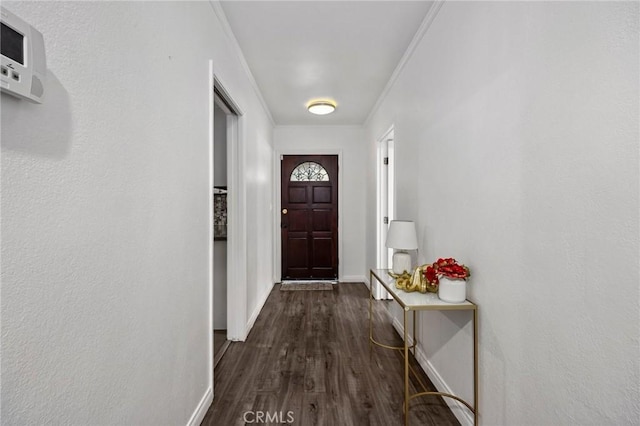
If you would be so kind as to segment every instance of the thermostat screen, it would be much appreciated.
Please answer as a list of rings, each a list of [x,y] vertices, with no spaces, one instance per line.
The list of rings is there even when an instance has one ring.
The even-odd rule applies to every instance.
[[[0,44],[1,54],[23,65],[24,65],[24,50],[23,35],[19,33],[3,23],[1,23]]]

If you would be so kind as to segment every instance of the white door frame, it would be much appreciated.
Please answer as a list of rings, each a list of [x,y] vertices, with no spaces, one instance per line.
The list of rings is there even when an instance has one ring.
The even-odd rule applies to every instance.
[[[246,249],[246,190],[244,152],[244,139],[242,110],[226,90],[215,72],[213,61],[209,59],[209,80],[208,85],[209,101],[208,146],[209,150],[208,203],[208,264],[209,271],[208,322],[207,333],[208,347],[207,376],[209,389],[200,405],[203,409],[196,412],[188,424],[198,424],[204,416],[214,397],[214,363],[213,346],[214,310],[213,306],[214,288],[214,196],[214,111],[215,99],[214,88],[218,90],[233,109],[235,114],[227,115],[227,185],[228,189],[227,202],[227,235],[227,281],[234,284],[227,287],[227,340],[245,340],[247,335],[247,316]]]
[[[274,282],[280,282],[282,277],[281,228],[281,163],[281,157],[285,155],[338,155],[338,281],[344,276],[343,271],[343,262],[341,262],[341,255],[343,252],[343,187],[342,167],[343,149],[293,149],[285,148],[275,150],[273,167],[274,173],[274,213],[273,217],[274,241],[273,260]]]
[[[246,246],[246,189],[243,134],[243,112],[217,76],[214,75],[214,85],[220,96],[228,106],[227,125],[227,224],[227,282],[234,284],[227,287],[227,339],[234,341],[244,341],[247,336],[247,319]]]
[[[376,166],[377,176],[377,189],[376,242],[376,267],[382,269],[390,268],[391,264],[391,251],[385,247],[386,236],[389,222],[395,218],[395,180],[394,155],[394,127],[393,125],[377,140],[377,162]],[[379,299],[389,299],[391,295],[377,282],[373,290],[374,298]],[[390,161],[385,165],[385,157]]]

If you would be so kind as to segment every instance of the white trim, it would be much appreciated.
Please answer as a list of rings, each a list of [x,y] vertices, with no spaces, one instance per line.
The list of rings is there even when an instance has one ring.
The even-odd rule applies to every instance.
[[[368,280],[364,277],[366,276],[354,275],[347,275],[349,276],[344,276],[338,280],[341,283],[365,283],[365,285],[368,285]]]
[[[456,395],[454,393],[433,365],[427,358],[426,353],[421,344],[416,345],[415,357],[419,364],[425,372],[434,385],[437,391]],[[464,426],[473,426],[473,417],[469,410],[461,403],[454,399],[444,397],[443,399],[460,423]],[[402,338],[404,335],[404,327],[398,318],[393,315],[393,326]],[[413,337],[409,335],[408,338],[410,347],[413,343]]]
[[[242,340],[246,337],[247,311],[246,252],[246,182],[244,176],[244,153],[243,130],[244,120],[242,116],[233,114],[227,114],[227,177],[228,193],[227,197],[228,219],[227,258],[227,282],[234,285],[227,285],[227,336],[229,340]],[[226,96],[226,100],[236,109],[235,113],[242,114],[242,109],[226,88],[222,84],[211,61],[211,80],[210,99],[211,107],[210,120],[213,120],[214,85]],[[213,253],[213,195],[213,163],[210,163],[210,219],[211,233],[209,237],[212,253]],[[213,150],[213,121],[210,127],[211,146]],[[213,293],[213,265],[211,265],[211,290]],[[211,322],[209,330],[213,330],[213,309],[211,309]],[[213,254],[210,254],[210,260],[213,264]],[[212,354],[209,358],[214,362]],[[210,157],[213,162],[213,153]],[[211,367],[213,375],[213,363]],[[213,352],[213,342],[211,346]]]
[[[209,275],[208,280],[208,315],[209,325],[207,328],[208,351],[207,364],[207,377],[209,389],[212,393],[214,368],[213,363],[213,334],[214,310],[213,306],[214,284],[214,232],[213,209],[214,166],[214,113],[215,103],[213,87],[215,79],[213,69],[213,61],[209,60],[208,66],[209,72],[209,84],[207,90],[209,94],[209,123],[208,148],[209,156],[208,160],[209,164],[208,207],[208,271]]]
[[[263,295],[256,305],[256,308],[252,314],[246,326],[246,329],[243,341],[244,341],[253,327],[258,317],[268,298],[272,291],[275,284],[271,284],[271,286],[265,291]]]
[[[338,281],[343,281],[343,272],[344,266],[341,257],[343,250],[343,210],[344,206],[343,199],[343,150],[338,148],[332,149],[292,148],[274,149],[274,204],[273,227],[274,231],[273,246],[273,282],[280,282],[282,273],[281,269],[282,263],[280,222],[281,190],[281,163],[280,158],[284,155],[338,155],[338,265]],[[350,126],[359,128],[361,126]]]
[[[220,23],[222,28],[238,58],[240,63],[246,74],[248,79],[272,126],[276,125],[268,105],[263,97],[244,55],[234,34],[219,1],[209,0],[209,2]]]
[[[186,425],[187,426],[199,426],[204,418],[207,412],[213,401],[213,391],[211,386],[206,391],[198,405]]]
[[[234,115],[241,116],[245,114],[240,107],[233,99],[227,90],[225,84],[221,80],[220,75],[214,75],[214,85],[218,90],[221,96],[219,97],[222,102],[222,105],[217,105],[228,115]],[[229,109],[230,106],[233,109]]]
[[[372,117],[379,108],[393,86],[399,77],[404,68],[413,55],[418,45],[430,27],[445,1],[446,0],[435,0],[430,8],[413,38],[395,69],[374,105],[364,121],[363,125],[366,126]]]
[[[337,128],[358,129],[362,130],[364,128],[363,125],[357,124],[335,125],[314,125],[294,124],[289,125],[278,125],[274,126],[274,130],[279,129],[320,129]]]
[[[281,168],[280,155],[275,148],[272,163],[273,177],[272,175],[273,188],[272,192],[273,196],[272,207],[273,216],[272,218],[273,222],[272,225],[273,233],[272,246],[273,250],[272,257],[272,273],[273,271],[272,281],[275,283],[281,282],[281,219],[280,215],[281,187],[281,179],[280,181]]]
[[[246,338],[247,310],[246,239],[246,189],[244,159],[243,127],[244,121],[241,116],[229,115],[227,119],[227,151],[228,185],[227,205],[228,211],[227,268],[227,282],[233,284],[227,286],[227,339],[237,341],[242,341]]]
[[[420,365],[424,370],[438,391],[455,395],[455,394],[447,384],[429,360],[427,359],[426,354],[422,348],[419,345],[416,352],[416,359]],[[473,426],[473,417],[469,409],[459,402],[451,398],[443,398],[452,412],[463,426]]]
[[[382,218],[386,216],[389,223],[396,218],[396,191],[395,166],[394,161],[395,155],[391,156],[390,142],[394,144],[395,134],[395,124],[392,124],[388,130],[381,136],[377,139],[376,174],[376,268],[385,269],[391,267],[388,257],[388,249],[383,249],[384,243],[381,238],[386,238],[387,230]],[[379,300],[388,300],[392,299],[391,295],[378,282],[374,289],[374,299]],[[383,164],[384,158],[392,160],[386,165]]]
[[[392,323],[395,329],[399,334],[401,338],[404,336],[404,328],[402,324],[398,318],[397,317],[390,313],[390,315],[392,315],[393,319]],[[409,342],[409,346],[413,346],[413,337],[409,332],[408,336]]]

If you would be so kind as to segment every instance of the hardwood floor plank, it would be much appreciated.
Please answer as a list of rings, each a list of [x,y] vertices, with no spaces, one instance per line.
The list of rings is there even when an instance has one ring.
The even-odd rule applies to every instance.
[[[305,371],[304,388],[304,392],[317,392],[326,393],[326,383],[325,379],[326,369],[324,363],[324,355],[318,351],[314,351],[313,353],[307,354],[306,359]]]
[[[370,346],[368,338],[368,289],[362,284],[338,284],[333,291],[280,291],[278,284],[274,288],[245,343],[233,342],[215,370],[214,401],[201,425],[256,425],[256,415],[260,411],[263,420],[279,420],[264,424],[291,424],[305,426],[379,426],[402,425],[403,375],[404,364],[400,351],[392,351]],[[424,397],[411,402],[410,423],[414,425],[455,425],[459,424],[440,397]],[[392,345],[401,345],[402,341],[392,326],[386,307],[389,302],[375,302],[373,311],[376,339]],[[411,363],[429,388],[435,389],[411,355]],[[413,392],[418,384],[413,380],[411,386]]]

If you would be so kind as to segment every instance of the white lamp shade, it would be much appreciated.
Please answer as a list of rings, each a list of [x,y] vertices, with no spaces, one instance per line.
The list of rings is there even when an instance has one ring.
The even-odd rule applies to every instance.
[[[413,250],[418,249],[418,243],[416,233],[415,223],[413,221],[393,220],[390,224],[387,235],[386,243],[386,247],[401,250]]]

